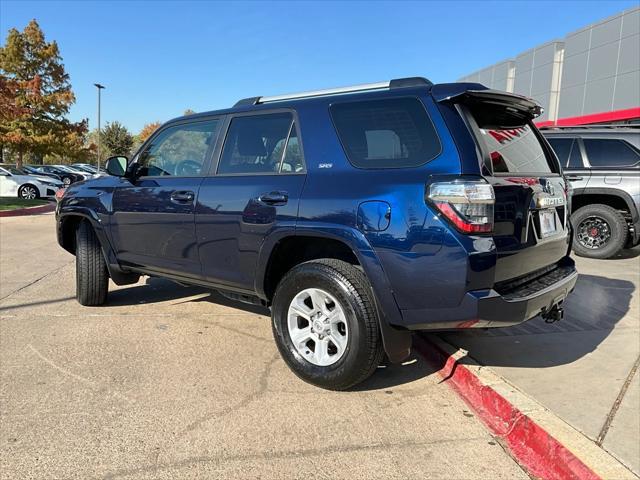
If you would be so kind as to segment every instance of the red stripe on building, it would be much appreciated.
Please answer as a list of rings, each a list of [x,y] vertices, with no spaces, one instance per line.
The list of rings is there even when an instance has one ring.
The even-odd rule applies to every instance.
[[[572,117],[562,118],[555,121],[544,121],[536,123],[537,127],[556,126],[569,126],[606,123],[640,118],[640,107],[634,107],[634,108],[597,113],[587,115]]]

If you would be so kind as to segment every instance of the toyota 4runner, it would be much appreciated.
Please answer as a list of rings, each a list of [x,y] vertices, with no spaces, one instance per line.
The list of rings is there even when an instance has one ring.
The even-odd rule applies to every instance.
[[[410,353],[412,331],[512,326],[538,315],[554,321],[562,317],[562,304],[578,277],[570,253],[569,195],[556,156],[531,121],[542,111],[533,100],[470,83],[434,84],[420,77],[352,87],[241,100],[233,108],[181,117],[167,122],[150,137],[131,160],[116,156],[107,161],[109,175],[70,186],[57,204],[57,233],[60,246],[76,255],[77,300],[84,305],[100,305],[107,300],[108,278],[118,285],[135,283],[141,275],[158,276],[214,289],[236,300],[264,305],[271,308],[273,336],[284,360],[301,379],[325,388],[343,390],[369,377],[386,354],[392,363],[404,360]]]

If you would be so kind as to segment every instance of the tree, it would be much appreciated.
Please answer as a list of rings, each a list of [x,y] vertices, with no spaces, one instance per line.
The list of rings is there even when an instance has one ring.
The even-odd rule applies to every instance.
[[[72,123],[65,117],[75,100],[56,42],[46,42],[44,35],[37,22],[33,19],[21,33],[16,28],[10,30],[4,46],[0,48],[0,81],[2,92],[3,112],[0,116],[0,145],[6,145],[17,153],[17,166],[21,166],[24,154],[29,153],[40,157],[48,153],[67,154],[82,146],[82,142],[77,140],[86,132],[86,122]],[[11,107],[5,110],[4,102],[8,103]]]
[[[142,129],[138,135],[138,139],[141,144],[154,133],[161,125],[161,123],[157,121],[151,123],[145,124]]]
[[[10,122],[15,118],[25,113],[28,113],[25,108],[18,106],[16,100],[17,94],[19,87],[19,83],[13,80],[8,79],[2,74],[0,74],[0,139],[9,131],[7,127]],[[3,142],[0,142],[0,163],[4,162],[4,146]]]
[[[183,113],[184,116],[192,115],[196,113],[194,110],[187,108]]]
[[[133,137],[131,134],[123,125],[116,121],[109,123],[107,123],[101,134],[102,143],[106,148],[110,156],[120,155],[129,156],[134,143]]]

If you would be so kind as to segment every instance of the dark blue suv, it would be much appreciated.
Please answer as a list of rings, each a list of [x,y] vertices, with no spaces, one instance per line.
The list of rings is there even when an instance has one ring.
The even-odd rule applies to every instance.
[[[562,303],[575,285],[577,274],[570,253],[569,194],[554,152],[532,123],[541,108],[530,99],[468,83],[434,84],[420,77],[354,87],[240,100],[233,108],[172,119],[156,131],[131,160],[116,156],[106,162],[110,175],[70,186],[56,207],[59,245],[77,256],[77,300],[84,305],[100,305],[106,301],[109,277],[119,286],[136,282],[140,275],[158,276],[215,289],[236,300],[270,306],[274,338],[285,361],[300,378],[324,388],[345,389],[369,377],[386,353],[392,362],[403,361],[411,350],[411,331],[510,326],[539,315],[553,321],[562,317]]]

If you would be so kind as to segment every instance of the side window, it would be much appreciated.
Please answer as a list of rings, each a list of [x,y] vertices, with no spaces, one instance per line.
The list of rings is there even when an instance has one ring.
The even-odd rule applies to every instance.
[[[295,122],[294,124],[293,122],[287,143],[282,165],[280,171],[284,173],[292,173],[304,171],[304,166],[301,149],[297,134]]]
[[[609,139],[585,139],[583,141],[589,162],[592,167],[630,167],[640,164],[640,153],[629,144],[623,140]]]
[[[579,143],[577,140],[574,140],[569,157],[569,162],[568,160],[567,168],[581,169],[585,168]]]
[[[161,131],[145,148],[138,157],[138,163],[141,169],[140,174],[144,176],[200,176],[210,144],[215,141],[219,121],[218,119],[201,122],[177,125]]]
[[[440,153],[441,145],[433,124],[421,102],[416,98],[394,98],[388,99],[333,104],[330,108],[335,127],[350,163],[359,168],[386,168],[415,167],[430,161]]]
[[[218,174],[246,174],[279,173],[283,158],[286,154],[287,141],[293,122],[292,113],[278,113],[236,117],[231,120],[218,168]]]
[[[574,140],[571,138],[547,138],[548,141],[556,154],[561,165],[565,168],[568,164],[569,158]]]

